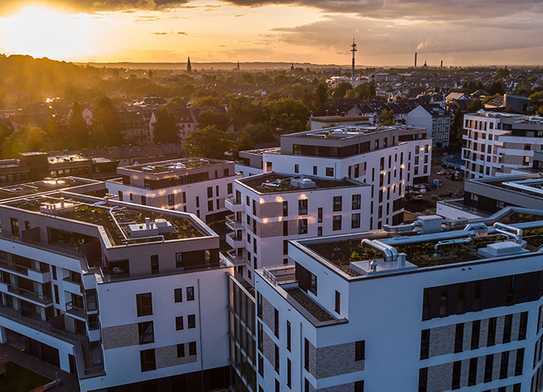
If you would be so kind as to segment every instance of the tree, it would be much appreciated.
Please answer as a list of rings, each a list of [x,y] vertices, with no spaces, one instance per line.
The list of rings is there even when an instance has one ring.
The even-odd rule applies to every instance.
[[[66,134],[66,146],[72,148],[76,148],[87,147],[89,143],[89,128],[83,117],[83,108],[79,102],[75,102],[73,105],[69,115],[68,122],[68,128]]]
[[[208,126],[213,126],[219,128],[223,130],[228,130],[230,123],[230,119],[226,112],[218,110],[207,109],[201,112],[198,117],[199,126],[204,128]]]
[[[347,91],[351,90],[352,88],[351,84],[346,82],[342,82],[334,89],[333,94],[334,98],[339,99],[344,98],[346,95]]]
[[[194,131],[185,139],[184,148],[189,155],[195,157],[203,157],[215,159],[223,159],[225,155],[225,152],[229,151],[233,145],[231,136],[226,131],[214,126],[207,126]]]
[[[94,116],[93,143],[98,146],[113,146],[122,144],[123,140],[121,128],[122,128],[118,113],[111,100],[107,97],[101,97],[95,106]]]
[[[379,120],[381,125],[394,125],[394,112],[390,109],[385,108],[380,114],[379,116]]]
[[[320,110],[324,107],[327,102],[329,93],[328,90],[328,86],[326,83],[322,82],[317,85],[316,92],[315,91],[317,106]]]
[[[2,145],[2,156],[7,157],[12,157],[22,152],[37,151],[43,150],[47,140],[47,133],[42,129],[35,126],[27,126],[19,129],[11,133],[4,141]]]
[[[176,123],[175,118],[171,112],[168,108],[163,108],[156,114],[157,120],[155,125],[153,138],[155,143],[175,143],[179,141],[177,127]]]
[[[308,109],[302,102],[288,98],[273,100],[267,104],[266,107],[268,114],[268,123],[270,128],[277,135],[289,132],[298,132],[306,129],[310,114]]]
[[[490,84],[488,88],[488,92],[490,95],[503,94],[504,94],[505,90],[504,84],[502,80],[495,80]]]

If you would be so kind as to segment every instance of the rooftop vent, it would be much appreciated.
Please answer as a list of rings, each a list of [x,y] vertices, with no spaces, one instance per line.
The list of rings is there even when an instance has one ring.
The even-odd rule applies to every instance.
[[[75,209],[76,203],[67,201],[65,201],[63,197],[59,201],[51,202],[45,202],[41,203],[40,208],[40,213],[51,214],[55,214],[63,212],[70,212]]]
[[[529,252],[524,248],[525,242],[521,243],[516,242],[512,241],[504,241],[501,242],[490,244],[487,247],[479,249],[478,253],[480,256],[488,258],[493,257],[499,257],[516,254]]]
[[[290,181],[290,185],[297,188],[302,189],[309,189],[317,187],[315,181],[309,178],[305,177],[297,177],[295,178],[291,178]]]
[[[130,224],[128,227],[129,233],[131,237],[135,238],[150,237],[167,234],[173,231],[173,227],[171,223],[165,219],[156,219],[153,221],[149,218],[145,218],[145,223],[137,224]]]
[[[270,181],[266,181],[262,183],[263,188],[264,187],[276,189],[281,187],[282,183],[283,182],[279,179],[275,179],[277,180]]]

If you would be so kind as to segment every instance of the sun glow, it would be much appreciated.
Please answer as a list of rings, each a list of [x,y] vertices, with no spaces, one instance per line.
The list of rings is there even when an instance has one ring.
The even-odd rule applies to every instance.
[[[70,13],[51,7],[36,5],[28,5],[9,15],[0,18],[0,51],[10,54],[25,54],[37,57],[48,57],[56,59],[75,59],[88,57],[94,53],[96,48],[96,38],[93,34],[93,16],[80,13]]]

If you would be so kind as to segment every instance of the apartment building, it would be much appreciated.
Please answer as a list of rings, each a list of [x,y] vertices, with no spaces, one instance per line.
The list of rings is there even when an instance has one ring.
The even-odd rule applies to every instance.
[[[194,215],[93,196],[105,192],[104,183],[74,178],[38,182],[0,189],[0,221],[2,229],[0,244],[0,340],[38,357],[77,377],[82,391],[118,391],[130,387],[148,390],[191,390],[206,391],[228,387],[229,346],[228,341],[228,277],[235,269],[219,252],[219,237]]]
[[[464,183],[464,198],[458,199],[437,201],[437,214],[448,219],[472,219],[487,218],[493,215],[502,213],[503,209],[509,207],[519,207],[536,210],[543,210],[543,177],[539,174],[512,174],[468,180]]]
[[[407,116],[406,123],[411,126],[426,129],[432,140],[433,146],[439,148],[446,148],[449,146],[452,117],[450,113],[439,105],[433,104],[435,105],[419,105],[408,113]]]
[[[279,151],[263,152],[263,171],[271,172],[313,176],[328,179],[351,179],[370,185],[371,189],[369,198],[371,222],[370,229],[381,228],[386,224],[397,224],[403,221],[403,207],[402,202],[406,188],[419,183],[428,183],[431,170],[431,157],[432,142],[426,130],[398,125],[377,127],[365,126],[348,126],[309,131],[285,135],[281,136],[281,145]]]
[[[232,249],[229,253],[230,258],[238,268],[238,272],[252,283],[255,269],[280,264],[288,264],[288,240],[345,233],[369,229],[371,223],[369,198],[371,186],[347,179],[340,180],[315,177],[288,175],[273,173],[266,173],[236,180],[234,184],[235,192],[233,199],[227,200],[227,206],[234,214],[227,218],[227,227],[232,231],[226,235],[226,242]]]
[[[179,159],[129,166],[119,167],[117,172],[121,179],[106,181],[108,192],[117,196],[119,200],[166,209],[172,209],[196,214],[200,218],[207,222],[226,212],[225,199],[233,194],[232,183],[235,179],[234,163],[229,161],[194,158],[183,158]]]
[[[543,259],[541,255],[543,221],[540,215],[530,215],[532,221],[510,225],[491,220],[464,226],[435,217],[423,217],[410,226],[389,227],[387,230],[294,241],[289,242],[289,255],[294,265],[259,269],[256,273],[255,295],[257,303],[255,333],[255,391],[421,391],[436,392],[453,390],[505,392],[533,392],[541,390],[543,335],[542,321],[543,297]]]
[[[465,163],[465,170],[466,178],[477,178],[493,176],[500,174],[507,174],[518,169],[533,167],[534,155],[541,152],[543,148],[543,117],[538,117],[506,113],[479,111],[480,112],[464,115],[464,147],[461,152]]]

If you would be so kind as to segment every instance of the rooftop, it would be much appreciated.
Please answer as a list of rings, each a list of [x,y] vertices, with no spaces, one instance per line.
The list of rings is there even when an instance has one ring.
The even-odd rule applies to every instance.
[[[62,178],[46,179],[28,183],[12,185],[0,188],[0,200],[5,200],[17,197],[26,196],[44,192],[61,190],[81,186],[83,185],[98,184],[99,181],[74,177],[66,177]]]
[[[543,124],[543,117],[539,116],[531,116],[527,115],[510,113],[502,112],[496,112],[481,110],[475,113],[468,113],[467,115],[487,118],[500,119],[505,119],[512,120],[517,123],[521,122],[524,123]]]
[[[314,190],[335,188],[368,186],[367,185],[347,179],[341,180],[323,179],[319,177],[305,176],[299,176],[286,174],[272,173],[267,173],[239,179],[238,181],[255,191],[259,193],[266,194],[289,192],[302,192],[308,190]]]
[[[101,226],[112,246],[183,239],[209,236],[213,234],[197,223],[195,219],[189,214],[173,211],[165,211],[151,207],[138,206],[111,200],[66,192],[59,193],[34,195],[5,202],[7,206],[56,218],[63,218],[80,223]]]
[[[384,126],[356,125],[344,125],[327,128],[307,131],[284,135],[281,137],[300,137],[316,139],[331,140],[347,140],[358,137],[390,132],[394,131],[403,130],[416,129],[404,125]]]
[[[441,230],[434,225],[428,232],[424,232],[424,226],[419,222],[409,225],[385,228],[389,231],[377,231],[365,233],[298,241],[297,245],[309,252],[315,259],[339,269],[345,275],[352,278],[391,273],[479,261],[514,255],[520,255],[538,251],[543,244],[543,210],[538,217],[528,216],[526,220],[522,217],[522,223],[512,223],[515,213],[509,215],[502,221],[490,225],[481,222],[467,225],[460,228],[454,222],[442,220]]]
[[[158,174],[178,173],[184,171],[218,164],[229,163],[229,161],[209,159],[199,158],[183,158],[174,160],[162,161],[136,165],[121,167],[119,169],[129,170],[134,172]]]
[[[75,162],[86,162],[90,160],[90,159],[82,155],[78,154],[69,154],[67,155],[48,156],[48,160],[49,164],[57,164]]]

